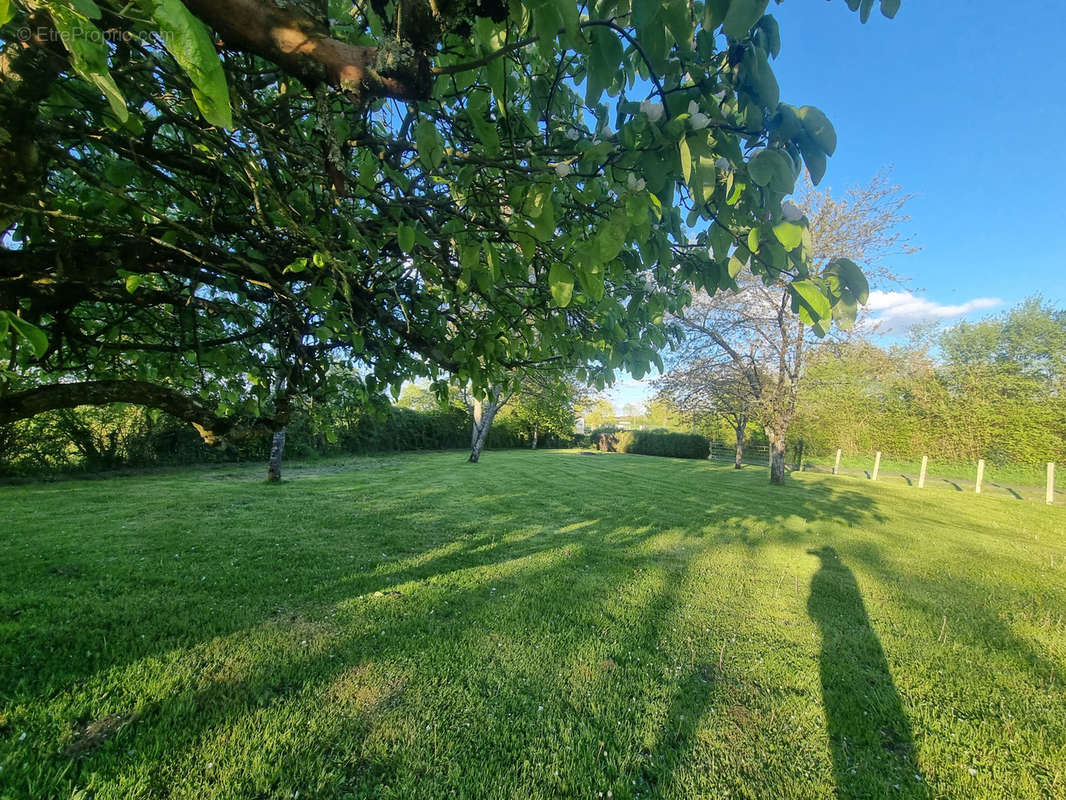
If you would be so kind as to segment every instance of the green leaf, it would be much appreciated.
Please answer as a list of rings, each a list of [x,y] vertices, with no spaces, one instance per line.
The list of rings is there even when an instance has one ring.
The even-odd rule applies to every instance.
[[[404,253],[411,255],[414,246],[415,238],[415,231],[413,227],[402,224],[397,226],[397,243]]]
[[[868,20],[872,11],[875,0],[861,0],[859,11],[861,23],[865,24]]]
[[[818,185],[826,172],[827,166],[826,154],[809,136],[804,133],[796,137],[795,141],[799,149],[814,185]]]
[[[748,171],[753,181],[758,185],[782,193],[789,193],[794,187],[793,165],[791,159],[785,152],[772,148],[767,148],[760,151],[748,161]]]
[[[81,77],[98,88],[103,93],[116,117],[123,123],[129,118],[124,97],[109,72],[108,57],[109,52],[102,33],[93,23],[67,6],[52,2],[48,7],[52,21],[71,57],[71,65]]]
[[[126,277],[125,282],[125,287],[128,293],[133,294],[141,284],[144,276],[139,274],[131,274]]]
[[[784,221],[774,226],[773,231],[775,236],[781,244],[787,250],[792,250],[799,246],[802,242],[803,236],[803,226],[790,222]]]
[[[781,43],[779,24],[772,15],[767,14],[759,21],[758,28],[762,30],[766,37],[766,44],[769,55],[776,58],[780,55]]]
[[[722,27],[727,36],[738,41],[747,37],[751,29],[762,16],[768,4],[768,0],[731,0]]]
[[[74,7],[77,12],[89,19],[100,19],[102,15],[99,6],[92,0],[69,0],[70,4]]]
[[[792,282],[789,287],[793,300],[793,309],[798,310],[801,320],[807,324],[813,324],[819,320],[830,317],[831,311],[830,301],[822,292],[815,283],[809,280],[798,280]]]
[[[890,19],[894,18],[901,6],[901,0],[881,0],[880,9],[884,16]]]
[[[229,129],[234,128],[227,84],[222,65],[208,29],[201,21],[190,12],[180,0],[149,0],[152,4],[151,15],[158,28],[165,47],[194,83],[193,96],[205,119],[212,125]]]
[[[610,88],[618,71],[622,68],[624,55],[621,42],[614,31],[603,27],[598,26],[592,28],[589,33],[590,48],[588,66],[588,80],[590,87],[587,94],[594,95],[591,101],[596,102],[604,90]]]
[[[0,0],[0,25],[5,24],[11,20],[14,16],[15,10],[10,4],[9,0]],[[0,333],[0,337],[2,337],[4,333]]]
[[[691,186],[692,166],[692,158],[687,138],[683,137],[679,142],[680,163],[682,172],[686,185]]]
[[[417,124],[414,130],[416,146],[419,157],[428,169],[434,170],[442,163],[444,156],[444,150],[435,126],[431,120],[425,119]]]
[[[847,288],[860,304],[865,304],[869,298],[869,285],[867,279],[859,266],[849,259],[845,258],[838,258],[829,263],[824,271],[826,275],[835,275],[843,286]]]
[[[571,303],[574,287],[574,277],[569,268],[560,263],[552,264],[549,274],[549,284],[552,297],[556,305],[561,308],[566,308]]]
[[[11,328],[20,336],[28,342],[35,357],[40,358],[48,350],[48,337],[41,329],[10,312],[4,312]]]
[[[525,210],[527,216],[531,219],[536,219],[542,214],[546,206],[550,204],[550,200],[552,189],[549,184],[534,184],[530,189],[526,197]]]
[[[688,52],[692,49],[694,29],[690,0],[669,0],[663,4],[661,15],[666,26],[683,52]]]
[[[826,155],[830,156],[834,154],[837,144],[837,138],[835,130],[831,123],[822,111],[812,106],[802,106],[797,112],[805,130],[815,144],[823,150]]]
[[[734,239],[730,231],[718,222],[714,222],[710,232],[710,238],[715,258],[720,261],[725,259],[728,254],[729,248],[733,245]]]
[[[759,232],[758,228],[753,228],[749,231],[747,239],[749,251],[758,252],[759,248]]]

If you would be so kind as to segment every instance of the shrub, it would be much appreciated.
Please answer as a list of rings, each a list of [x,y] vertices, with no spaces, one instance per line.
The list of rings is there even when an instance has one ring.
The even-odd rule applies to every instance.
[[[615,434],[602,434],[598,444],[598,449],[605,451],[679,458],[707,459],[710,452],[710,443],[705,437],[693,434],[667,433],[644,431],[628,431]]]

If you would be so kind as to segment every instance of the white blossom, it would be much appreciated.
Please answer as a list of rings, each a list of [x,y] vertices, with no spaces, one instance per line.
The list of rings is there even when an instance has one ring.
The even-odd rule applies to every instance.
[[[715,167],[720,170],[727,171],[731,169],[732,165],[730,161],[725,157],[721,155],[715,162]]]
[[[572,127],[566,131],[565,136],[568,140],[577,141],[581,136],[581,132],[577,129]]]
[[[688,112],[690,116],[690,127],[694,130],[701,130],[709,125],[710,119],[707,115],[701,112],[695,100],[689,102],[688,107]]]
[[[554,167],[556,174],[561,178],[567,177],[571,172],[571,165],[567,162],[559,162]]]
[[[640,107],[640,111],[646,114],[649,120],[654,123],[658,121],[662,116],[664,112],[664,106],[660,103],[655,103],[646,100],[641,102]]]
[[[803,212],[801,208],[791,200],[786,200],[782,202],[781,209],[783,218],[789,222],[798,222],[803,216]]]
[[[627,187],[634,192],[639,192],[645,190],[646,183],[643,178],[636,178],[635,174],[631,172],[627,177]]]

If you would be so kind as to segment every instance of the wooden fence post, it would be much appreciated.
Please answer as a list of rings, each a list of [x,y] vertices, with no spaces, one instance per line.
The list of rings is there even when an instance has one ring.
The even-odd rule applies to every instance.
[[[918,489],[924,488],[927,471],[928,457],[923,454],[918,484]]]
[[[835,475],[839,473],[840,463],[842,450],[839,448],[837,448],[835,462],[832,472]]]
[[[876,451],[875,456],[875,460],[873,469],[871,477],[871,480],[876,481],[878,476],[879,468],[881,457],[881,451]]]
[[[977,466],[977,475],[975,487],[975,493],[980,495],[984,475],[985,461],[979,458]]]
[[[1055,462],[1047,462],[1047,483],[1045,500],[1047,504],[1053,504],[1054,500],[1055,468]]]

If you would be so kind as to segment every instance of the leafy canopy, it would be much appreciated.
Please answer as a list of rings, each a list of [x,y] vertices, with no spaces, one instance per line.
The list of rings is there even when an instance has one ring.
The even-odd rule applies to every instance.
[[[813,323],[852,316],[867,292],[861,271],[850,262],[813,272],[806,221],[781,210],[804,166],[817,182],[837,142],[832,126],[818,108],[782,103],[771,65],[782,45],[766,0],[626,0],[579,6],[568,0],[535,0],[498,4],[399,2],[304,4],[281,10],[267,0],[106,2],[50,0],[0,7],[4,52],[13,66],[46,48],[56,66],[0,90],[1,135],[32,155],[32,169],[0,163],[4,218],[13,246],[0,252],[0,329],[7,390],[43,390],[58,380],[135,380],[196,397],[217,414],[284,417],[285,396],[326,386],[331,367],[357,369],[368,401],[413,376],[428,375],[443,392],[445,371],[482,392],[522,367],[561,362],[601,385],[618,368],[645,375],[672,333],[666,319],[698,292],[734,287],[742,269],[770,282],[789,281],[794,309]],[[20,44],[11,33],[29,21],[53,26],[60,35]],[[314,48],[286,48],[293,29]],[[848,3],[866,17],[873,2]],[[882,11],[891,17],[899,4],[882,0]]]

